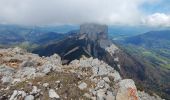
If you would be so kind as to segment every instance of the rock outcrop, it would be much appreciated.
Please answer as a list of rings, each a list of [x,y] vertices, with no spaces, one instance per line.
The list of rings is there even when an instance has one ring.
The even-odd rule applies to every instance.
[[[67,100],[74,99],[72,100],[79,99],[84,100],[88,99],[97,100],[160,100],[162,99],[156,96],[151,96],[144,92],[137,91],[134,81],[130,79],[122,79],[119,73],[115,69],[104,62],[98,59],[82,57],[80,60],[75,60],[71,61],[69,65],[61,65],[61,58],[56,54],[49,57],[40,57],[36,54],[28,53],[26,51],[19,48],[10,48],[8,49],[1,49],[0,52],[1,55],[0,60],[0,77],[1,81],[0,88],[0,100],[39,100],[62,99]]]
[[[84,25],[80,25],[80,34],[87,34],[89,39],[93,41],[95,41],[99,39],[108,39],[108,27],[106,25],[92,24],[82,24]]]

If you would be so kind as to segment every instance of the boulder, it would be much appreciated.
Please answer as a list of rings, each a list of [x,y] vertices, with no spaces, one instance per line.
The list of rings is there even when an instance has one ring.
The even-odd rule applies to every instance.
[[[119,83],[119,88],[116,96],[116,100],[139,100],[139,97],[138,96],[136,87],[134,81],[130,79],[123,79],[125,80],[121,80]]]

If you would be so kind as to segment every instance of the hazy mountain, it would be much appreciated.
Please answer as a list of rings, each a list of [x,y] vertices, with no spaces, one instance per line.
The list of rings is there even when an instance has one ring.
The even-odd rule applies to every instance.
[[[170,30],[164,30],[160,31],[151,31],[144,34],[139,35],[131,37],[125,39],[122,43],[128,47],[133,47],[131,48],[136,47],[133,49],[140,49],[138,50],[137,51],[141,52],[139,53],[146,57],[145,59],[146,59],[153,63],[154,64],[155,62],[155,66],[159,66],[157,65],[170,69],[170,62],[169,64],[170,60]]]
[[[20,46],[27,49],[34,48],[38,46],[43,44],[43,45],[47,43],[54,42],[62,38],[71,30],[75,30],[76,28],[76,26],[69,25],[57,26],[38,26],[40,27],[34,26],[36,27],[28,26],[10,25],[5,25],[1,24],[0,27],[0,46],[3,47]]]

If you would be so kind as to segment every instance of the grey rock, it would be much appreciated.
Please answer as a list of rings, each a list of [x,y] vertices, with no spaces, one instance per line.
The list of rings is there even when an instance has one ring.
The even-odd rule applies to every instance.
[[[14,75],[15,69],[12,68],[4,65],[0,65],[0,75],[4,75],[8,76],[11,75],[12,77],[13,73]]]
[[[115,97],[112,92],[108,91],[107,90],[106,100],[115,100]]]
[[[83,90],[87,88],[87,84],[85,82],[81,82],[83,83],[79,84],[78,88],[79,86],[79,89]]]
[[[21,82],[21,79],[19,78],[15,78],[14,80],[13,78],[12,84],[17,84],[15,83]]]
[[[97,100],[105,100],[106,98],[106,91],[103,89],[99,89],[97,92]]]
[[[3,76],[1,80],[3,84],[8,84],[12,82],[13,80],[14,79],[10,76]]]
[[[110,79],[107,77],[105,77],[102,79],[106,82],[110,83]]]
[[[100,89],[105,87],[105,81],[104,80],[100,80],[97,84],[97,87],[95,88]]]
[[[92,24],[82,24],[80,27],[80,34],[85,34],[83,33],[87,34],[89,39],[93,41],[96,41],[98,39],[107,39],[108,37],[108,27],[106,25]]]
[[[43,87],[47,88],[49,85],[49,83],[45,83],[44,82]]]
[[[12,95],[11,96],[9,100],[16,100],[17,99],[18,91],[16,90],[14,90]]]
[[[116,45],[112,44],[112,45],[105,48],[106,51],[110,53],[111,56],[113,56],[119,49]]]
[[[36,75],[36,69],[32,67],[25,67],[21,69],[17,72],[15,77],[20,78],[25,78],[29,79],[35,77]]]
[[[53,67],[52,66],[51,64],[47,64],[49,65],[44,65],[43,68],[42,72],[46,74],[50,73],[51,72]]]
[[[26,95],[25,91],[18,91],[18,94],[22,96],[23,99]]]
[[[26,96],[24,100],[34,100],[34,96],[33,95],[30,95]]]
[[[32,94],[36,94],[41,91],[39,90],[41,89],[39,89],[35,86],[33,86],[33,88],[31,92],[29,93]]]
[[[122,79],[120,75],[117,71],[114,71],[114,73],[110,73],[107,75],[111,77],[115,79],[112,81],[116,82],[120,81]]]
[[[123,79],[125,80],[121,80],[119,83],[119,88],[116,96],[116,100],[127,100],[131,99],[134,100],[132,99],[137,100],[140,98],[138,96],[136,87],[134,81],[130,79]],[[132,94],[128,95],[130,94],[128,93],[134,93]]]
[[[36,66],[35,62],[31,61],[26,61],[22,62],[23,63],[19,66],[22,68],[23,67],[35,67]]]
[[[87,93],[85,93],[84,96],[90,99],[91,99],[91,95]]]
[[[49,92],[49,97],[55,99],[59,99],[60,98],[59,95],[54,91],[56,90],[50,89]]]

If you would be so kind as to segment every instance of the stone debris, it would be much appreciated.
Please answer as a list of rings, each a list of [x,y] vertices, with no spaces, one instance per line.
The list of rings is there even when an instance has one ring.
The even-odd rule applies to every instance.
[[[28,53],[26,51],[19,48],[0,49],[0,54],[3,54],[2,56],[0,56],[0,83],[3,83],[0,86],[1,90],[0,90],[0,100],[50,100],[50,99],[70,99],[74,100],[74,99],[81,99],[82,100],[82,97],[86,97],[92,100],[164,100],[160,98],[159,96],[155,95],[155,96],[151,96],[145,92],[137,91],[134,81],[130,79],[122,79],[120,75],[114,68],[105,63],[106,63],[97,59],[91,58],[82,57],[80,60],[74,60],[70,62],[70,64],[67,65],[62,65],[61,59],[59,55],[55,54],[49,57],[40,57],[37,55],[36,54]],[[117,47],[113,45],[110,48],[107,48],[107,50],[113,54],[116,52],[117,49]],[[72,80],[69,80],[69,76],[66,75],[74,75],[72,76],[73,79]],[[13,90],[13,88],[10,87],[15,87],[15,90]],[[72,97],[76,97],[76,98],[72,99]],[[48,81],[50,77],[50,82]],[[70,89],[73,89],[71,92]],[[75,95],[79,95],[76,97]],[[58,75],[61,75],[58,77]],[[64,78],[61,78],[61,77],[64,77]],[[73,95],[73,96],[70,96],[70,95]],[[57,73],[57,75],[55,75]],[[24,88],[26,86],[26,88]]]

